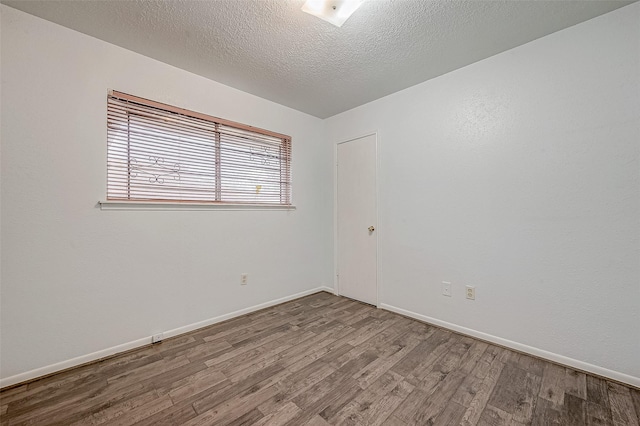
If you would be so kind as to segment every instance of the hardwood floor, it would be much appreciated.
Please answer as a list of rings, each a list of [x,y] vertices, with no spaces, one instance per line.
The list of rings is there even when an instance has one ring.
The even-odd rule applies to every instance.
[[[596,425],[637,426],[640,415],[640,391],[466,337],[344,298],[319,293],[244,316],[97,363],[81,367],[0,392],[0,424],[67,425],[104,424],[127,425],[459,425]]]

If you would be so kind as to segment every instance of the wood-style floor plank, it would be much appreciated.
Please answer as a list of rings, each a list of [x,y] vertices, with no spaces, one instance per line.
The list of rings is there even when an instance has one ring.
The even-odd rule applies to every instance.
[[[157,344],[1,391],[0,396],[0,425],[134,425],[143,426],[170,425],[352,426],[467,425],[611,425],[640,426],[640,391],[394,314],[356,301],[323,293],[319,293],[207,327]]]
[[[639,421],[634,409],[630,389],[624,386],[614,383],[608,382],[608,388],[609,400],[613,422],[614,426],[620,426],[624,425],[629,426],[639,426]]]

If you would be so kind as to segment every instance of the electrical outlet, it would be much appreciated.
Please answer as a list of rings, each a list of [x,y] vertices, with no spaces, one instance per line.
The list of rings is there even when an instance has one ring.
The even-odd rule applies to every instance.
[[[241,285],[247,285],[248,281],[248,274],[246,273],[242,273],[241,276]]]
[[[466,298],[471,300],[475,300],[475,287],[471,286],[466,286]]]
[[[443,281],[442,284],[442,294],[445,296],[451,297],[452,296],[451,289],[451,283],[449,282]]]
[[[155,344],[161,342],[163,339],[163,333],[159,333],[152,336],[152,344]]]

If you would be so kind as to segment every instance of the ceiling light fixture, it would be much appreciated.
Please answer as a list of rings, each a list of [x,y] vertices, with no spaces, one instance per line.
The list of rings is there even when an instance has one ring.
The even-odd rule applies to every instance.
[[[365,0],[307,0],[301,10],[326,21],[340,28],[343,24],[356,10]]]

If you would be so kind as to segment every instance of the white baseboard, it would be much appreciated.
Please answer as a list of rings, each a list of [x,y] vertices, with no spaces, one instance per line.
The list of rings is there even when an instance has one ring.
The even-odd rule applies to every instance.
[[[0,389],[20,383],[28,381],[44,376],[84,364],[95,361],[150,344],[151,342],[151,335],[143,338],[132,341],[60,362],[35,369],[5,378],[0,378]],[[165,339],[173,337],[230,319],[312,294],[323,291],[335,294],[334,289],[325,286],[321,286],[316,288],[256,305],[182,327],[163,332]]]
[[[324,291],[334,295],[337,295],[337,293],[335,289],[331,287],[326,286],[322,286],[318,288],[318,291]]]
[[[518,351],[522,352],[579,370],[607,378],[639,388],[640,386],[640,378],[632,376],[619,372],[601,367],[561,355],[485,333],[430,317],[400,308],[382,303],[379,307],[386,310],[393,312],[466,335]]]

